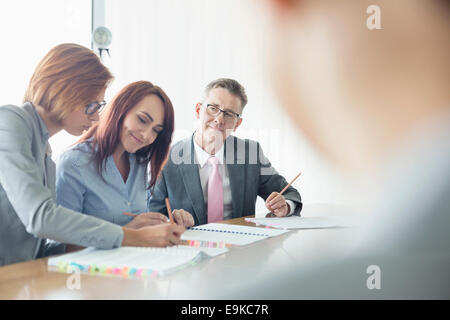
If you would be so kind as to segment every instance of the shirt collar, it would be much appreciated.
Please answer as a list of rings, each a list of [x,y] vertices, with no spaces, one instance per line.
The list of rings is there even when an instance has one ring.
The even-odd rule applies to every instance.
[[[194,149],[197,162],[200,166],[202,168],[204,167],[207,161],[211,156],[210,154],[205,151],[199,146],[195,140],[194,136],[193,138],[194,142]],[[224,164],[224,145],[222,145],[222,147],[216,152],[214,156],[218,159],[220,164]]]

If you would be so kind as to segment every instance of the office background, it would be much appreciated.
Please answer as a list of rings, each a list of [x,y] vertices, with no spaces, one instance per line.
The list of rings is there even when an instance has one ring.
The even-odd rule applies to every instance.
[[[175,110],[175,129],[174,141],[190,135],[195,127],[194,105],[202,99],[204,86],[210,81],[223,76],[236,79],[246,88],[249,101],[243,113],[244,122],[235,134],[240,137],[255,139],[260,142],[266,155],[278,171],[290,181],[301,170],[303,175],[294,184],[299,190],[305,203],[345,204],[350,202],[348,195],[349,186],[318,156],[303,136],[297,132],[289,118],[280,107],[271,87],[271,83],[265,67],[266,52],[263,41],[266,32],[260,16],[250,14],[256,8],[252,0],[126,0],[38,0],[1,0],[0,8],[0,105],[9,104],[20,105],[27,85],[35,66],[48,50],[59,43],[72,42],[91,47],[92,24],[103,24],[113,32],[109,56],[103,52],[103,61],[110,69],[116,78],[106,93],[107,102],[123,86],[136,80],[148,80],[164,89],[173,102]],[[62,131],[50,139],[54,158],[77,139]],[[264,212],[263,200],[258,199],[257,212]]]

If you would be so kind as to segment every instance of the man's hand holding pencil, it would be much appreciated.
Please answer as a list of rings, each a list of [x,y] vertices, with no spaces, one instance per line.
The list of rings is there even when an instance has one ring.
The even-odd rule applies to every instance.
[[[266,204],[267,209],[276,216],[280,217],[284,217],[285,216],[290,212],[290,208],[286,201],[285,196],[284,198],[283,194],[301,174],[301,171],[295,178],[278,193],[279,192],[272,192],[266,200],[265,204]]]

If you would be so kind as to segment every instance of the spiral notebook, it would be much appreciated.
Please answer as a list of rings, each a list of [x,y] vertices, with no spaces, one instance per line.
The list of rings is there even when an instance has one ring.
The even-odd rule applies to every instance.
[[[287,232],[286,230],[282,230],[254,227],[249,227],[237,225],[221,224],[211,223],[191,228],[187,230],[182,234],[181,239],[187,241],[190,246],[196,247],[225,248],[235,245],[240,246],[245,245],[271,237],[277,236]]]
[[[205,248],[199,249],[186,246],[175,246],[177,247],[159,248],[123,247],[107,250],[102,250],[93,248],[89,248],[76,252],[62,255],[48,260],[48,267],[50,271],[56,271],[68,273],[72,273],[77,269],[82,273],[86,273],[96,275],[118,275],[133,278],[151,278],[168,274],[193,265],[202,260],[210,257],[220,255],[228,250],[224,248]]]

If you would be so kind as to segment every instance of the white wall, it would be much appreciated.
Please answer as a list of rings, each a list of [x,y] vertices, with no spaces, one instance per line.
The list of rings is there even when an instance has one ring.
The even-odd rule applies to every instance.
[[[90,47],[91,21],[91,0],[6,0],[0,0],[0,105],[11,104],[20,105],[30,78],[37,64],[51,48],[60,43],[71,42]],[[64,146],[74,142],[76,138],[64,132],[60,133],[51,138],[50,142],[55,154],[60,152]]]

